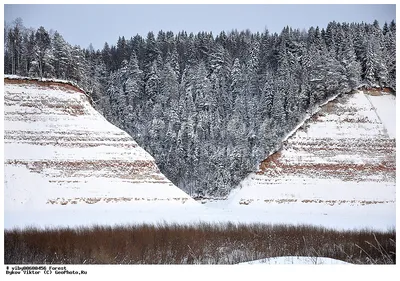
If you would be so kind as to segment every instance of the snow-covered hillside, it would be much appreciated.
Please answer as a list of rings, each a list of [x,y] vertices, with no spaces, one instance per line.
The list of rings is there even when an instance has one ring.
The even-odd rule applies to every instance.
[[[384,230],[395,225],[395,128],[394,123],[395,99],[393,95],[367,96],[361,93],[342,97],[324,106],[323,110],[287,140],[282,151],[270,157],[260,165],[260,170],[243,181],[240,188],[233,191],[229,199],[199,204],[175,186],[159,172],[152,157],[137,145],[131,137],[108,122],[92,108],[85,95],[68,86],[57,83],[25,82],[12,79],[5,82],[5,177],[4,181],[5,213],[5,227],[34,225],[39,226],[71,226],[103,224],[156,223],[193,223],[203,221],[209,222],[310,224],[342,229],[373,228]]]
[[[4,184],[5,226],[18,225],[18,219],[35,211],[42,211],[41,215],[48,216],[47,223],[54,224],[61,218],[52,218],[52,211],[59,210],[66,211],[71,210],[73,216],[84,215],[75,210],[92,212],[96,218],[96,210],[111,210],[122,205],[126,211],[144,204],[181,207],[197,203],[185,193],[174,185],[160,172],[151,156],[145,151],[126,133],[107,122],[98,112],[94,110],[83,93],[60,83],[45,83],[11,79],[5,79],[4,92],[4,109],[5,175]]]
[[[231,194],[229,199],[232,205],[242,206],[242,209],[255,207],[266,210],[271,214],[296,217],[300,214],[320,214],[329,217],[336,217],[343,215],[343,221],[356,213],[368,220],[379,220],[389,226],[395,226],[395,202],[396,198],[395,181],[396,167],[395,158],[396,154],[395,145],[395,95],[384,93],[367,94],[363,92],[344,95],[327,104],[292,136],[285,141],[282,149],[261,163],[257,172],[250,175]]]

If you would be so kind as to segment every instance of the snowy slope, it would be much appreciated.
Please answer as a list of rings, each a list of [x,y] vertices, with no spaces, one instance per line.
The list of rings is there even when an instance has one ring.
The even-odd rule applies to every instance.
[[[4,89],[4,129],[5,177],[4,181],[5,213],[5,225],[12,226],[16,213],[21,214],[39,210],[51,217],[51,212],[57,210],[71,210],[75,216],[81,214],[75,210],[88,211],[97,214],[93,210],[111,210],[124,204],[124,210],[129,210],[143,204],[184,206],[197,203],[185,193],[174,185],[160,172],[151,156],[145,151],[126,133],[106,121],[90,104],[84,94],[60,83],[53,83],[44,85],[30,81],[6,79]],[[53,223],[50,218],[47,223]]]
[[[234,190],[228,200],[198,204],[167,180],[158,170],[151,156],[141,149],[127,134],[110,124],[90,106],[84,94],[61,85],[15,84],[5,83],[5,167],[4,192],[5,202],[5,228],[32,225],[41,227],[54,226],[73,226],[100,224],[159,223],[180,223],[213,222],[292,224],[303,223],[341,229],[360,229],[365,227],[384,230],[395,225],[394,150],[395,140],[389,135],[395,131],[392,115],[394,111],[394,96],[348,96],[335,103],[337,109],[343,108],[343,114],[331,116],[326,113],[307,123],[291,137],[287,139],[279,161],[270,161],[270,166],[263,165],[258,173],[250,175],[242,184],[243,188]],[[314,175],[298,164],[301,159],[309,163],[339,163],[343,160],[354,164],[366,162],[375,173],[356,173],[359,184],[354,180],[346,180],[346,171],[338,172],[336,176],[329,176],[331,171],[320,164]],[[350,124],[337,121],[347,118],[359,119],[366,115],[372,122],[355,124],[344,133],[339,131]],[[298,170],[283,170],[282,165],[290,166],[291,160]],[[325,154],[328,143],[333,155]],[[382,164],[384,168],[376,169],[376,162]],[[324,111],[334,108],[328,104]],[[379,112],[379,119],[373,111]]]
[[[329,217],[341,217],[345,220],[355,214],[368,220],[379,220],[388,226],[395,226],[395,176],[396,172],[395,157],[395,98],[392,94],[370,95],[361,92],[344,95],[327,104],[292,136],[285,141],[282,149],[269,157],[261,163],[257,172],[250,175],[230,194],[229,201],[234,206],[240,206],[244,209],[254,207],[266,210],[271,214],[297,218],[299,214],[309,214],[310,218],[314,215],[319,214]],[[307,222],[306,216],[299,222]]]

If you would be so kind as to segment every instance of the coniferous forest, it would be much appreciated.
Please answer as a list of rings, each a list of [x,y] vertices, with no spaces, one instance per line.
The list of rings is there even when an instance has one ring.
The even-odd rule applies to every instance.
[[[396,88],[396,25],[394,21],[381,25],[376,21],[372,23],[344,23],[330,22],[325,28],[313,27],[307,31],[286,27],[279,33],[240,31],[221,32],[217,36],[207,32],[193,33],[149,32],[146,38],[137,35],[130,38],[119,37],[115,45],[106,43],[102,50],[95,50],[90,46],[86,49],[71,45],[57,32],[51,32],[42,27],[36,30],[24,27],[21,19],[5,26],[4,67],[6,74],[35,77],[58,78],[75,82],[89,94],[96,109],[102,113],[108,121],[127,132],[154,157],[160,170],[176,185],[193,196],[225,197],[246,175],[257,170],[258,164],[279,147],[283,138],[311,111],[314,106],[339,93],[346,93],[360,86]]]

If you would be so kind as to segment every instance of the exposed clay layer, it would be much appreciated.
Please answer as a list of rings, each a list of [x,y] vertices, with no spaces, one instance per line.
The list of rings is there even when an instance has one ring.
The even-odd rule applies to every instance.
[[[29,79],[16,79],[4,78],[4,83],[7,84],[32,84],[37,86],[41,86],[48,89],[49,88],[57,88],[61,87],[67,90],[71,90],[71,93],[76,92],[84,93],[85,92],[81,89],[69,83],[65,83],[52,81],[44,81]]]
[[[15,204],[22,204],[31,200],[27,194],[44,193],[36,198],[43,204],[92,204],[100,202],[110,203],[144,201],[186,202],[192,198],[172,184],[159,170],[153,158],[146,152],[126,133],[107,122],[90,104],[83,91],[67,83],[5,78],[4,113],[5,127],[4,134],[6,178],[6,199]]]
[[[395,181],[396,165],[395,159],[396,149],[396,140],[380,134],[382,130],[368,137],[356,137],[352,134],[347,137],[329,137],[329,131],[326,136],[307,136],[307,129],[317,124],[321,126],[325,122],[334,123],[338,132],[348,124],[353,124],[355,129],[362,128],[363,124],[382,126],[379,119],[373,119],[359,114],[360,109],[355,106],[348,106],[347,101],[352,96],[348,95],[326,105],[301,128],[296,136],[287,140],[281,150],[272,155],[261,163],[256,175],[265,175],[265,181],[271,180],[275,177],[295,176],[315,178],[340,179],[346,181],[370,181],[372,177],[387,181]],[[360,159],[359,163],[354,163],[354,159]],[[361,134],[368,129],[360,129]],[[362,95],[358,93],[353,95]]]
[[[376,91],[372,89],[366,93],[360,92],[343,95],[326,104],[282,144],[282,148],[260,163],[258,171],[250,175],[241,183],[241,187],[234,196],[232,200],[241,205],[295,204],[299,206],[303,204],[312,204],[334,206],[344,205],[351,206],[364,206],[374,204],[394,204],[396,189],[396,145],[394,121],[395,117],[395,96],[385,91]]]

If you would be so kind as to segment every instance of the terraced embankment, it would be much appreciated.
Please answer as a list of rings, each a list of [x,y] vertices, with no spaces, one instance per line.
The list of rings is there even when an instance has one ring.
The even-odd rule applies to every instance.
[[[106,121],[90,104],[87,96],[80,90],[69,84],[47,81],[46,82],[18,79],[5,79],[4,98],[5,190],[5,218],[11,210],[22,210],[28,213],[30,210],[47,208],[51,205],[62,205],[66,208],[71,205],[103,203],[128,203],[132,205],[142,202],[155,201],[175,203],[195,203],[188,195],[176,187],[160,172],[151,156],[145,151],[126,133]]]
[[[312,212],[317,208],[328,210],[324,206],[358,207],[375,204],[382,204],[386,206],[384,212],[392,212],[395,216],[395,180],[396,170],[395,109],[396,105],[395,96],[384,92],[371,94],[362,92],[343,95],[325,105],[292,136],[285,141],[281,150],[269,157],[261,163],[257,172],[248,176],[231,197],[233,204],[252,205],[268,208],[277,203]]]

